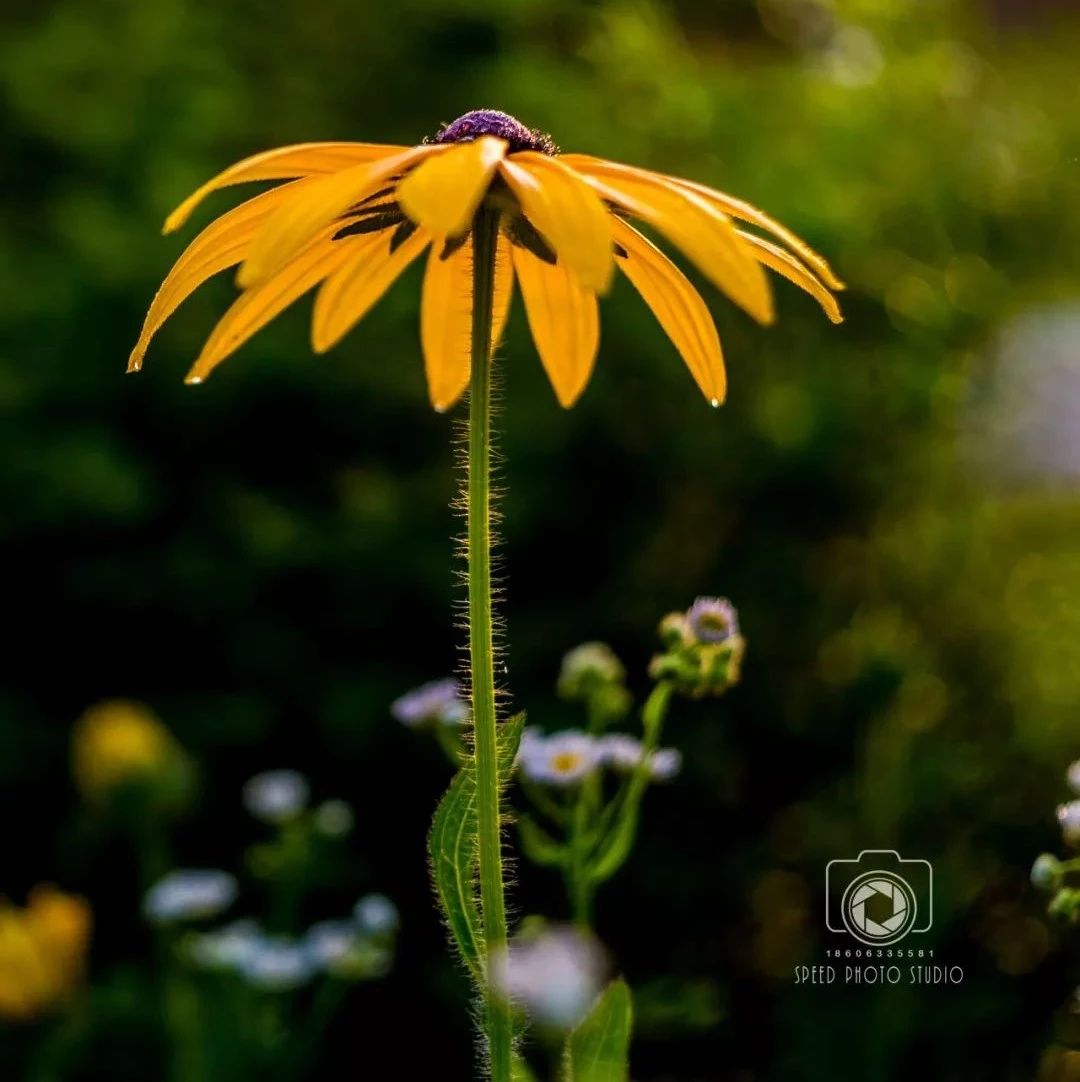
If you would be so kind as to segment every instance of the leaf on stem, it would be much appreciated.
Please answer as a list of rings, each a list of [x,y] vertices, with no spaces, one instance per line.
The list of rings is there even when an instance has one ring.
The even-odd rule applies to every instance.
[[[630,989],[624,981],[616,980],[610,984],[593,1006],[588,1014],[567,1037],[563,1055],[563,1082],[627,1082],[629,1076],[628,1054],[632,1025],[632,1003]]]
[[[470,764],[456,774],[437,808],[429,835],[429,852],[434,889],[453,942],[474,979],[480,978],[483,937],[477,883],[478,857],[475,775]],[[522,712],[499,726],[499,779],[508,778],[513,766],[526,716]]]

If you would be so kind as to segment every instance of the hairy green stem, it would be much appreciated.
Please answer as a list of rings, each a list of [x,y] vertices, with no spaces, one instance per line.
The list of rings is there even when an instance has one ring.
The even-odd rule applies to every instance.
[[[491,353],[498,212],[482,207],[473,223],[473,283],[467,491],[469,642],[477,808],[477,829],[481,908],[485,960],[505,950],[508,941],[502,865],[500,798],[497,752],[497,725],[494,679],[491,562]],[[485,983],[485,1023],[492,1082],[510,1082],[513,1024],[509,1002]]]

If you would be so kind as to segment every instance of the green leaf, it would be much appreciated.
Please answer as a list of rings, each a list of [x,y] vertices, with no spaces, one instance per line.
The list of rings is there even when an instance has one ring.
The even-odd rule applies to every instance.
[[[454,944],[473,977],[480,978],[482,927],[477,887],[476,794],[475,778],[470,764],[456,774],[435,813],[429,836],[429,851],[434,888]],[[501,778],[508,778],[513,766],[525,721],[525,713],[520,713],[499,726],[499,772]]]
[[[520,814],[518,822],[519,836],[524,854],[529,860],[538,865],[546,867],[560,867],[567,863],[569,856],[567,848],[557,842],[531,817],[525,814]]]
[[[497,734],[499,763],[498,767],[500,782],[504,783],[508,781],[513,770],[522,734],[524,730],[526,721],[526,711],[521,711],[498,726]]]
[[[429,836],[429,850],[434,887],[449,931],[457,949],[473,976],[478,978],[480,969],[481,922],[476,886],[476,788],[472,773],[467,768],[457,772],[436,811]]]
[[[628,1054],[632,1025],[632,1003],[630,989],[624,981],[618,980],[610,984],[591,1009],[589,1013],[568,1036],[564,1048],[563,1060],[564,1082],[627,1082],[629,1076]]]

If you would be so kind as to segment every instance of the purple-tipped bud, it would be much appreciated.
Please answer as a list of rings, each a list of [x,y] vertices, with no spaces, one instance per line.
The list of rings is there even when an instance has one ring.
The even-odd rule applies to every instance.
[[[702,597],[696,600],[687,612],[686,619],[690,632],[700,643],[717,644],[726,642],[739,632],[737,613],[733,605],[727,599]]]

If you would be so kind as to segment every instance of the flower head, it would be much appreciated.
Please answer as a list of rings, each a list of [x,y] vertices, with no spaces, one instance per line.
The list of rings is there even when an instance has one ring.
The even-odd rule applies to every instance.
[[[363,896],[354,906],[353,917],[356,924],[365,934],[372,936],[385,936],[395,934],[400,926],[400,915],[394,903],[385,895],[374,893]]]
[[[39,886],[30,893],[26,908],[20,909],[0,900],[0,1019],[27,1020],[36,1017],[59,1003],[77,984],[82,977],[91,925],[90,909],[83,900],[46,886]]]
[[[264,934],[258,924],[251,920],[245,919],[231,922],[223,927],[191,935],[186,942],[188,956],[197,965],[205,969],[240,972],[263,940]]]
[[[306,947],[319,966],[330,970],[345,963],[355,948],[360,937],[356,926],[352,922],[344,920],[328,920],[319,922],[308,929],[304,937]]]
[[[643,223],[682,253],[734,303],[765,325],[775,318],[766,267],[813,295],[834,323],[842,319],[832,292],[843,287],[824,260],[779,222],[741,200],[691,181],[582,154],[560,154],[550,137],[497,110],[481,108],[446,124],[429,140],[412,147],[346,142],[296,144],[258,154],[229,167],[193,193],[166,219],[165,232],[179,228],[207,195],[228,185],[269,180],[284,182],[233,209],[206,227],[182,254],[153,300],[128,368],[139,369],[152,336],[184,300],[211,276],[236,265],[241,295],[212,331],[187,378],[198,382],[299,296],[318,288],[311,327],[316,352],[330,349],[372,308],[408,265],[426,254],[420,333],[431,402],[444,411],[460,397],[469,379],[472,223],[481,209],[498,215],[493,346],[502,334],[515,282],[521,291],[532,335],[559,402],[568,408],[578,399],[590,378],[599,342],[598,297],[607,291],[616,268],[629,279],[680,353],[707,399],[716,405],[725,397],[726,381],[719,337],[703,299],[680,270],[630,222]]]
[[[546,736],[541,735],[531,728],[523,735],[518,754],[518,766],[523,776],[530,780],[553,786],[564,786],[576,784],[594,771],[601,763],[600,743],[593,737],[583,732],[570,730]]]
[[[294,818],[306,808],[310,793],[310,787],[305,777],[295,770],[281,769],[256,774],[243,787],[243,802],[248,811],[256,818],[269,823],[280,823]]]
[[[651,660],[649,672],[654,678],[668,680],[682,693],[694,697],[722,694],[738,681],[745,642],[739,632],[738,617],[734,607],[727,599],[700,597],[686,611],[667,614],[660,623],[659,633],[665,649]]]
[[[270,992],[285,992],[299,987],[309,982],[318,971],[318,964],[302,943],[287,937],[265,937],[257,940],[250,953],[245,957],[240,970],[245,979],[259,990]]]
[[[557,149],[550,135],[536,129],[530,129],[506,112],[490,109],[481,109],[468,112],[451,123],[443,125],[431,141],[437,143],[456,143],[472,141],[483,136],[491,136],[504,140],[510,153],[521,151],[534,151],[547,154],[557,154]]]
[[[88,800],[102,800],[123,786],[135,784],[157,789],[164,795],[178,796],[187,778],[187,758],[172,735],[152,711],[142,704],[125,700],[107,700],[87,709],[76,723],[72,736],[72,770],[79,789]]]
[[[629,773],[637,769],[645,754],[645,750],[641,742],[633,736],[621,733],[612,733],[599,738],[599,754],[602,762],[617,772]],[[668,781],[675,777],[681,769],[682,757],[680,752],[673,748],[661,748],[655,750],[648,756],[647,765],[648,776],[655,781]]]
[[[686,622],[689,631],[699,642],[713,644],[723,643],[738,634],[739,629],[736,608],[725,598],[698,597],[686,613]]]
[[[550,927],[537,933],[522,935],[512,941],[504,952],[492,958],[491,981],[497,992],[526,1010],[540,1024],[561,1029],[570,1028],[582,1018],[598,995],[606,964],[604,954],[596,942],[584,933],[565,927]]]
[[[171,871],[147,891],[143,904],[144,913],[153,923],[166,924],[212,918],[228,908],[236,898],[238,890],[236,879],[225,871],[210,869],[181,870]]]
[[[1065,842],[1072,846],[1080,846],[1080,800],[1074,800],[1061,805],[1057,809],[1057,817]]]
[[[1053,854],[1043,853],[1034,862],[1030,872],[1030,878],[1032,885],[1038,889],[1045,890],[1055,889],[1061,882],[1064,870],[1060,862]]]
[[[451,678],[426,683],[408,692],[394,701],[390,708],[392,715],[404,725],[410,728],[422,728],[438,725],[452,726],[461,724],[468,716],[468,706],[461,697],[458,682]]]
[[[598,688],[613,684],[621,684],[625,678],[625,670],[620,660],[606,643],[588,642],[571,649],[563,658],[558,681],[558,693],[566,699],[586,699]]]
[[[353,922],[345,921],[324,921],[310,927],[304,937],[304,944],[311,957],[320,969],[342,979],[370,979],[386,975],[392,962],[392,946],[384,936],[371,936]]]

